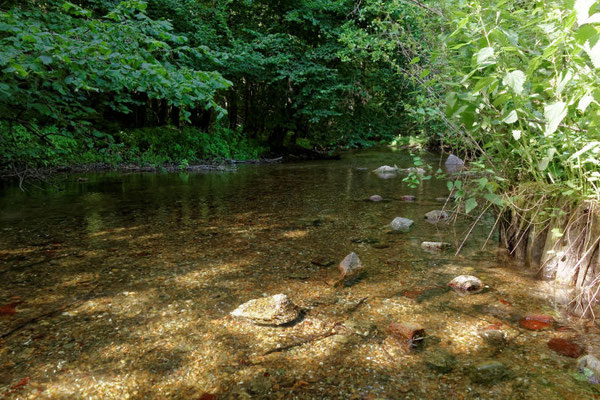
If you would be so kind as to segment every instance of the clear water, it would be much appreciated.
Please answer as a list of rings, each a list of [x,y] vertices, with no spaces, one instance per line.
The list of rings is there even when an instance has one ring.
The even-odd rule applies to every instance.
[[[316,398],[364,399],[389,398],[537,398],[557,399],[596,398],[600,392],[576,373],[575,360],[553,352],[546,344],[550,338],[566,338],[580,345],[585,353],[598,354],[598,331],[595,323],[572,318],[553,306],[547,286],[497,249],[493,215],[484,215],[457,257],[453,251],[433,255],[421,249],[421,241],[446,241],[458,248],[475,218],[459,215],[453,224],[434,226],[424,221],[424,213],[445,206],[438,198],[448,195],[445,180],[427,180],[414,190],[402,181],[403,174],[384,180],[371,171],[384,164],[408,168],[412,161],[407,153],[382,149],[344,154],[343,160],[259,166],[247,165],[221,172],[70,175],[25,193],[10,185],[0,191],[0,308],[0,394],[12,398],[212,398]],[[229,312],[250,299],[284,292],[305,311],[300,321],[285,327],[259,327],[229,317]],[[390,345],[387,328],[391,322],[418,322],[428,334],[423,349],[404,353]],[[349,287],[335,288],[329,284],[338,277],[337,263],[354,250],[367,269],[362,279]],[[460,274],[477,275],[489,288],[479,294],[464,297],[446,289],[448,281]],[[481,361],[500,360],[510,373],[507,379],[476,384],[473,370]],[[519,327],[519,318],[530,313],[553,315],[558,324],[552,329],[534,332]],[[498,346],[488,344],[479,335],[480,330],[493,324],[508,336],[508,343]],[[412,231],[405,234],[390,234],[387,226],[397,215],[415,220]],[[454,356],[449,373],[433,369],[426,363],[441,354]],[[423,158],[435,171],[440,165],[439,156],[431,154]],[[376,203],[365,201],[370,195],[379,194],[387,201]],[[416,202],[402,202],[402,195],[416,195]]]

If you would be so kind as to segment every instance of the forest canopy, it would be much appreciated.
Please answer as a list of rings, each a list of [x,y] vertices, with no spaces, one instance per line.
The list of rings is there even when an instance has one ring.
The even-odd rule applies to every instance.
[[[418,33],[419,8],[396,2],[314,1],[142,0],[6,1],[0,14],[0,119],[2,164],[16,168],[101,161],[118,162],[189,162],[207,158],[256,158],[264,149],[280,153],[284,147],[297,146],[327,148],[365,145],[373,141],[388,140],[402,132],[421,128],[406,113],[416,83],[401,77],[399,67],[410,62],[399,49],[401,44],[387,36],[399,33],[381,30],[389,22],[395,30]]]

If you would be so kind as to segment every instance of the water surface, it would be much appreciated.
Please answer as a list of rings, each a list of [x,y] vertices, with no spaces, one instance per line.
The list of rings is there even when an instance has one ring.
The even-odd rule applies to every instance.
[[[446,180],[427,180],[413,190],[403,181],[404,173],[384,180],[371,171],[383,164],[412,167],[409,154],[382,149],[347,154],[339,161],[239,167],[217,172],[70,175],[22,194],[16,187],[4,187],[0,197],[0,305],[5,307],[0,320],[0,394],[12,398],[202,398],[214,393],[219,398],[368,398],[526,398],[569,399],[598,397],[598,390],[577,376],[574,359],[557,354],[545,344],[552,338],[566,338],[580,344],[586,353],[597,354],[597,329],[593,323],[571,318],[549,300],[547,287],[497,249],[493,215],[484,215],[457,257],[453,251],[430,255],[419,247],[422,241],[446,241],[458,248],[475,218],[459,215],[451,225],[431,225],[424,221],[424,213],[445,206],[438,198],[447,196]],[[284,293],[305,311],[300,321],[285,327],[259,327],[228,317],[233,309],[252,298]],[[387,327],[393,322],[419,322],[428,334],[423,349],[405,354],[390,346]],[[352,250],[358,254],[367,271],[361,280],[349,287],[333,288],[330,283],[338,276],[337,263]],[[472,370],[479,362],[499,359],[511,374],[505,379],[483,384],[474,382]],[[489,286],[483,293],[462,297],[447,288],[448,281],[460,274],[476,275]],[[553,329],[537,332],[520,328],[518,320],[527,313],[550,314],[558,321]],[[492,326],[507,334],[508,343],[497,347],[478,336],[481,329]],[[415,220],[411,233],[390,235],[387,225],[397,216]],[[437,355],[453,356],[450,373],[432,369],[426,362]],[[435,171],[442,165],[438,155],[430,154],[423,158]],[[386,200],[375,204],[365,200],[376,193]],[[416,202],[403,202],[402,195],[416,195]],[[284,351],[272,350],[303,342]],[[334,327],[339,331],[322,339]]]

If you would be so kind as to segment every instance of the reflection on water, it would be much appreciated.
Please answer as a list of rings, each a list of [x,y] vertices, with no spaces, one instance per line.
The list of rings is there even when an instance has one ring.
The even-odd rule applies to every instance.
[[[384,164],[411,167],[407,153],[377,150],[345,155],[342,161],[240,167],[228,172],[157,174],[95,174],[67,177],[56,185],[24,194],[12,187],[5,188],[0,201],[0,314],[0,393],[13,397],[70,398],[75,396],[105,398],[200,398],[208,393],[224,398],[591,398],[599,393],[589,384],[576,379],[574,360],[552,352],[546,344],[550,338],[569,338],[594,355],[598,336],[593,323],[568,318],[547,299],[547,289],[493,248],[481,250],[494,223],[493,216],[484,216],[459,256],[424,252],[421,241],[445,241],[457,248],[474,220],[460,215],[453,225],[435,226],[424,221],[424,213],[444,206],[438,199],[447,195],[445,180],[429,180],[412,190],[402,181],[403,173],[382,179],[370,171]],[[294,325],[277,328],[257,327],[229,318],[228,313],[247,300],[283,292],[305,311],[303,318]],[[419,322],[428,334],[423,350],[406,353],[389,347],[388,326],[394,322]],[[366,275],[351,287],[334,288],[329,284],[337,275],[337,262],[354,250],[366,266]],[[462,297],[445,287],[450,280],[459,274],[477,275],[490,287],[480,294]],[[527,313],[552,314],[559,323],[555,329],[536,332],[520,328],[518,320]],[[501,360],[509,373],[481,384],[475,366],[491,360]],[[387,226],[397,216],[415,220],[411,233],[391,235]],[[490,326],[501,329],[508,342],[490,344],[479,331]],[[435,154],[423,158],[435,170],[443,165]],[[366,202],[373,193],[383,196],[383,202]],[[416,195],[415,202],[402,202],[402,195]]]

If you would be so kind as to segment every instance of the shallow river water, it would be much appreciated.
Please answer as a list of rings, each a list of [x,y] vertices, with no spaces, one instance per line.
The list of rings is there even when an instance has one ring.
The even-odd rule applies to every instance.
[[[216,172],[70,175],[22,194],[16,187],[5,186],[0,193],[0,397],[55,399],[219,399],[256,398],[279,399],[600,399],[600,391],[577,373],[576,359],[559,354],[547,346],[549,339],[562,338],[579,345],[583,353],[599,354],[598,328],[593,322],[575,319],[553,305],[550,288],[498,249],[493,216],[484,216],[457,257],[454,253],[474,219],[460,215],[450,224],[429,225],[423,214],[445,206],[438,198],[447,196],[446,180],[427,180],[413,190],[402,181],[403,173],[385,180],[371,171],[383,164],[411,167],[411,158],[404,152],[377,150],[345,154],[342,160],[273,165],[244,165]],[[256,326],[228,315],[247,300],[283,293],[304,311],[296,322],[280,327]],[[418,322],[427,335],[418,349],[408,350],[390,338],[390,323]],[[357,253],[365,267],[365,274],[349,287],[333,287],[338,263],[350,252]],[[481,293],[461,297],[447,287],[450,279],[465,274],[478,276],[488,287]],[[545,330],[526,330],[519,322],[527,314],[548,314],[557,321]],[[416,221],[410,233],[390,234],[388,225],[395,217],[406,217]],[[454,249],[433,255],[421,249],[421,241],[446,241]],[[483,331],[498,331],[507,338],[494,343],[481,336]],[[436,170],[441,163],[438,155],[427,155],[423,159]],[[384,202],[365,201],[372,194],[382,195]],[[417,196],[414,202],[402,201],[403,194]]]

